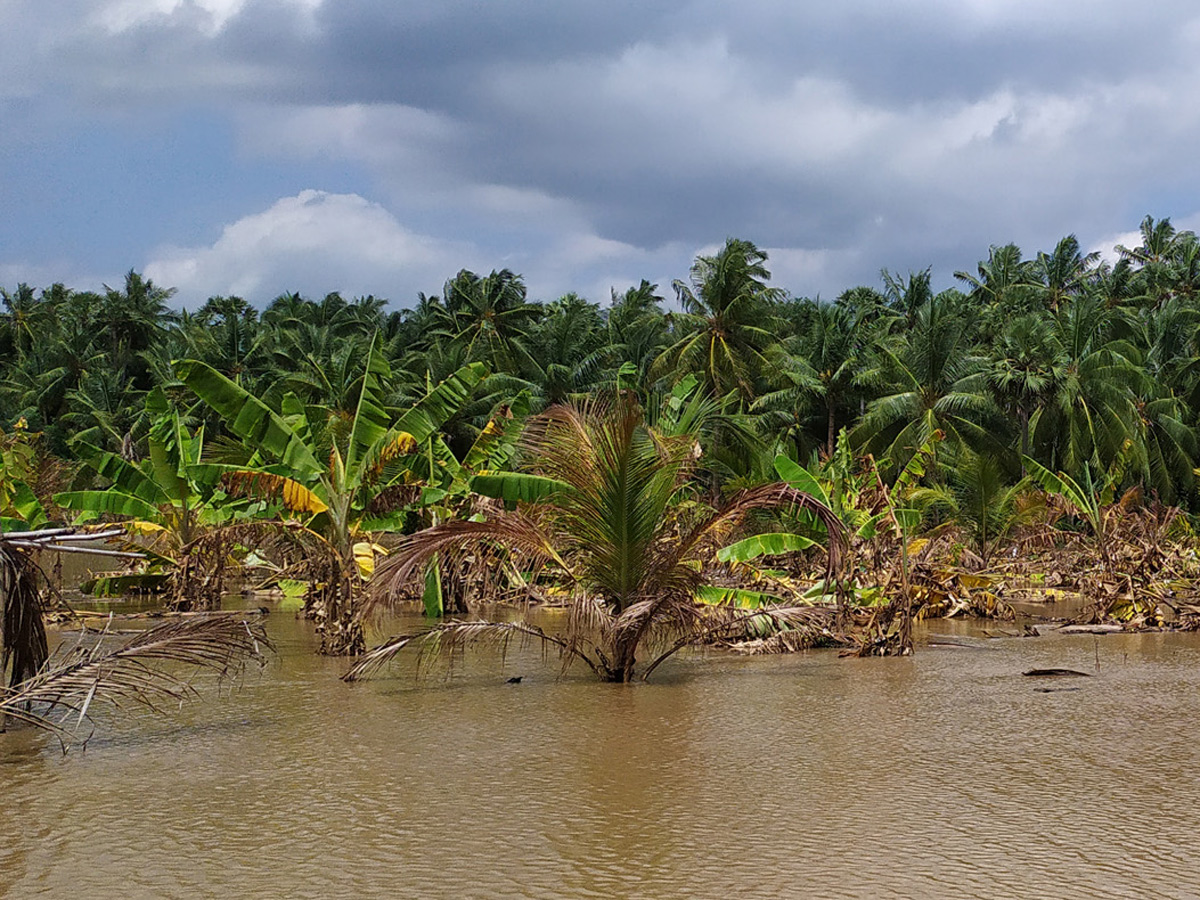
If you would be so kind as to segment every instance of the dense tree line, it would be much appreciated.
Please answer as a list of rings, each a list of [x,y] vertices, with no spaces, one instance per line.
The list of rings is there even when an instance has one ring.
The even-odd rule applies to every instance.
[[[635,390],[650,409],[690,374],[721,411],[696,477],[715,496],[768,479],[770,463],[779,451],[802,462],[833,453],[840,437],[896,472],[935,434],[942,436],[926,483],[951,490],[963,479],[979,481],[982,466],[1000,483],[1013,484],[1026,472],[1025,457],[1076,478],[1111,476],[1169,504],[1198,510],[1196,425],[1200,409],[1200,239],[1165,220],[1145,219],[1137,247],[1118,247],[1115,265],[1083,252],[1074,235],[1029,258],[1015,245],[994,246],[973,270],[956,272],[958,287],[935,293],[929,269],[903,275],[884,271],[879,287],[852,287],[830,302],[796,297],[770,284],[767,254],[745,240],[730,239],[716,255],[697,258],[688,277],[665,288],[645,281],[601,304],[572,293],[546,303],[531,301],[519,274],[459,272],[437,294],[420,295],[409,309],[395,310],[376,297],[310,299],[284,293],[260,311],[241,297],[213,297],[195,312],[171,309],[172,292],[131,271],[121,286],[98,293],[21,285],[0,295],[0,424],[43,432],[46,447],[63,458],[75,458],[79,441],[132,460],[145,455],[149,428],[146,399],[157,387],[181,401],[189,417],[209,420],[209,441],[219,448],[220,420],[201,403],[189,407],[172,361],[201,360],[277,410],[287,394],[348,419],[353,416],[368,351],[376,337],[388,370],[387,405],[404,409],[468,363],[482,363],[487,375],[444,428],[449,446],[465,452],[496,409],[519,398],[535,411],[561,401],[618,388]]]

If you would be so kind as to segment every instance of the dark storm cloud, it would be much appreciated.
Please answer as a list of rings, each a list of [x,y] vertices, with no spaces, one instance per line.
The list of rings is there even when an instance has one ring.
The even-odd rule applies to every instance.
[[[31,132],[59,130],[70,117],[222,109],[236,121],[242,150],[259,160],[360,166],[375,183],[365,201],[299,202],[300,191],[326,185],[296,182],[287,198],[208,225],[213,232],[243,216],[255,229],[233,229],[224,247],[244,233],[296,234],[296,216],[388,216],[396,246],[430,248],[421,236],[481,259],[520,260],[534,282],[545,271],[547,289],[568,288],[567,259],[581,280],[681,273],[691,252],[738,234],[787,256],[797,291],[831,293],[852,281],[874,282],[879,268],[935,268],[943,280],[986,254],[988,244],[1016,240],[1031,253],[1073,230],[1088,244],[1131,229],[1145,212],[1185,217],[1200,210],[1200,181],[1187,163],[1200,136],[1197,12],[1180,1],[1137,9],[1113,2],[1006,0],[851,0],[837,4],[768,0],[668,2],[308,2],[301,0],[118,0],[86,3],[64,0],[53,11],[27,3],[8,7],[0,34],[0,108]],[[185,248],[174,248],[175,272],[187,273]],[[216,244],[203,250],[216,271]]]

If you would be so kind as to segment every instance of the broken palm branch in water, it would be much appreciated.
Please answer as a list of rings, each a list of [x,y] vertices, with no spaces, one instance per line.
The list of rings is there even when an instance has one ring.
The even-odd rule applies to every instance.
[[[105,634],[89,645],[84,644],[85,636],[57,662],[52,662],[16,688],[0,694],[0,715],[53,732],[62,741],[63,749],[80,738],[80,728],[89,721],[94,702],[120,707],[137,705],[156,711],[199,695],[192,678],[199,672],[211,673],[220,682],[241,675],[248,661],[264,662],[264,649],[273,649],[261,623],[245,621],[239,614],[217,614],[167,622],[137,634],[115,647]],[[91,731],[81,737],[85,743]]]
[[[393,637],[368,651],[342,678],[348,682],[361,680],[370,677],[392,662],[401,651],[412,644],[418,648],[418,665],[435,654],[453,655],[454,651],[483,645],[499,648],[503,657],[513,639],[540,641],[545,647],[553,646],[565,655],[580,659],[598,674],[602,674],[587,655],[571,648],[567,640],[547,633],[537,626],[519,622],[453,621],[423,631]]]

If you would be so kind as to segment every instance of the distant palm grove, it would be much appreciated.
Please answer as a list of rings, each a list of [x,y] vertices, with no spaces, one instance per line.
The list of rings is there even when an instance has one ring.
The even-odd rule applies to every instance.
[[[944,432],[938,460],[951,465],[965,454],[983,454],[1014,481],[1022,475],[1022,455],[1069,474],[1106,472],[1120,460],[1123,486],[1137,485],[1164,502],[1197,510],[1197,417],[1200,413],[1200,240],[1147,217],[1138,247],[1119,247],[1115,265],[1083,253],[1074,235],[1028,259],[1016,245],[993,246],[977,267],[955,273],[961,287],[933,293],[930,272],[882,273],[881,285],[852,287],[830,302],[794,297],[769,283],[768,256],[747,241],[730,239],[715,256],[697,258],[689,276],[666,287],[645,282],[600,304],[571,293],[547,302],[530,301],[520,275],[504,270],[481,275],[464,270],[447,281],[440,295],[419,295],[410,309],[389,311],[383,298],[281,294],[260,311],[240,297],[214,297],[193,313],[169,308],[172,291],[130,272],[122,285],[95,293],[54,286],[4,290],[0,342],[0,422],[42,432],[47,450],[71,460],[77,440],[136,458],[150,423],[143,400],[157,385],[183,399],[173,360],[201,360],[277,409],[287,393],[334,416],[352,416],[368,348],[377,333],[391,368],[387,402],[401,408],[468,362],[487,368],[468,403],[445,426],[453,446],[467,447],[497,406],[523,394],[532,410],[619,386],[634,389],[646,400],[693,374],[708,396],[722,401],[732,423],[719,447],[706,448],[703,477],[718,491],[755,482],[769,454],[780,450],[804,462],[830,452],[843,428],[854,450],[900,466],[936,431]]]

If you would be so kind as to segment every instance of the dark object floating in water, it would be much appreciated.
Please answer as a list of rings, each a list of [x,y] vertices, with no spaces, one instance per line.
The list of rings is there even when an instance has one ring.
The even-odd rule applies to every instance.
[[[515,676],[510,678],[505,682],[508,684],[520,684],[523,676]]]
[[[1035,692],[1047,693],[1056,692],[1071,692],[1081,690],[1076,687],[1061,687],[1057,688],[1045,687],[1037,687],[1039,688],[1034,688]]]
[[[1079,671],[1065,668],[1046,668],[1042,669],[1033,669],[1021,673],[1025,676],[1042,677],[1091,677],[1089,673]]]

